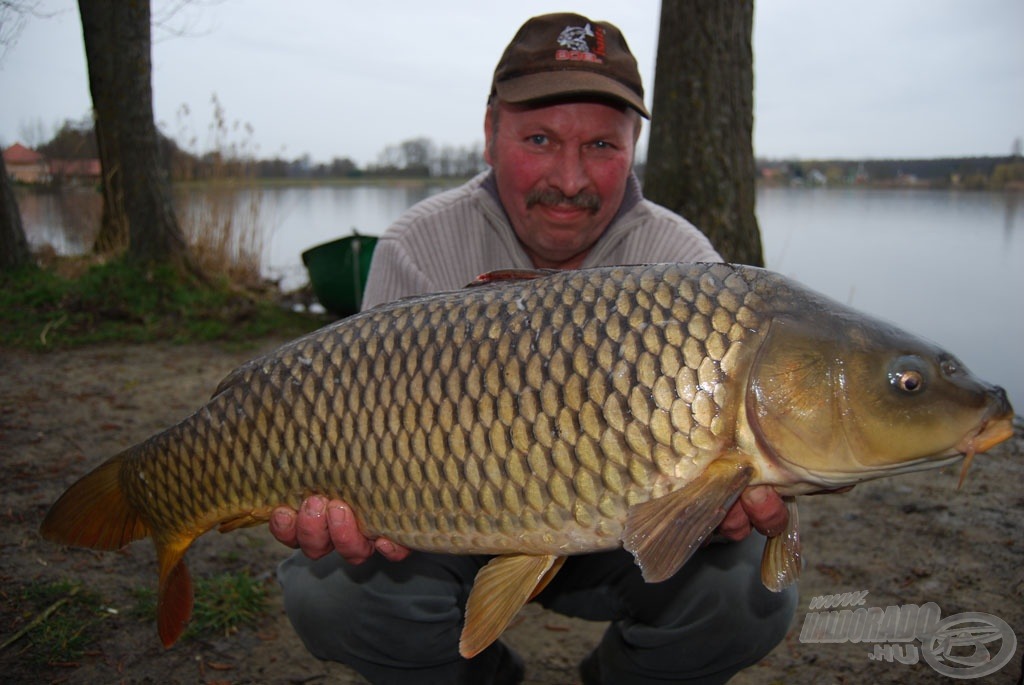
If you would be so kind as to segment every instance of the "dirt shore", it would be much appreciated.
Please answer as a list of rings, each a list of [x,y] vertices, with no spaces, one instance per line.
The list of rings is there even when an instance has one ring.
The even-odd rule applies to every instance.
[[[0,679],[13,683],[364,683],[346,667],[316,660],[306,652],[285,618],[272,571],[285,552],[262,527],[201,538],[187,556],[194,577],[243,568],[264,579],[271,597],[271,612],[260,627],[213,639],[188,639],[164,651],[152,623],[129,615],[138,588],[156,588],[156,567],[151,545],[140,542],[121,552],[104,554],[60,547],[42,540],[36,531],[48,507],[67,485],[106,457],[178,421],[204,402],[219,380],[241,362],[283,341],[269,339],[249,349],[229,349],[216,345],[115,345],[47,354],[0,350],[0,519],[4,523],[0,537],[0,644],[39,615],[25,600],[26,588],[63,579],[78,580],[102,596],[107,612],[86,628],[93,640],[83,655],[68,661],[36,662],[30,638],[22,638],[0,651]],[[801,499],[801,513],[806,566],[800,587],[801,602],[788,637],[765,660],[736,677],[733,683],[935,683],[951,681],[920,658],[911,664],[869,658],[873,644],[801,642],[800,636],[812,597],[867,590],[864,607],[937,604],[944,616],[977,611],[1003,619],[1024,642],[1024,435],[1019,424],[1016,437],[977,459],[963,488],[957,489],[958,470],[926,472],[864,484],[845,494]],[[605,625],[573,620],[529,606],[505,638],[527,662],[527,684],[578,683],[577,663],[597,642]],[[975,682],[1020,683],[1022,645],[1004,668]],[[996,657],[1000,642],[987,645]]]

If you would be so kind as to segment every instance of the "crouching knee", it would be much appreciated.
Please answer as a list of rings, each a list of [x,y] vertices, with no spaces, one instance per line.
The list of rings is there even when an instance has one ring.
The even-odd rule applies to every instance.
[[[405,562],[393,564],[377,557],[355,568],[337,558],[327,557],[314,562],[298,553],[283,562],[277,570],[288,618],[310,652],[319,658],[345,663],[363,672],[362,664],[401,668],[441,664],[457,660],[461,614],[458,589],[449,581],[421,577],[417,579]]]
[[[600,682],[648,682],[660,679],[675,682],[724,682],[738,671],[759,661],[783,640],[792,622],[798,600],[796,586],[777,592],[768,591],[760,580],[760,550],[764,540],[755,539],[734,544],[715,546],[703,551],[673,579],[649,588],[633,588],[632,597],[636,598],[630,619],[614,623],[594,656],[599,662],[599,671],[605,676]]]

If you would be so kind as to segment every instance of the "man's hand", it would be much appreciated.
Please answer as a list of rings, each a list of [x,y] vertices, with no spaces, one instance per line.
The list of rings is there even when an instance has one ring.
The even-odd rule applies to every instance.
[[[360,564],[370,558],[375,551],[392,561],[399,561],[410,555],[410,550],[383,537],[370,540],[360,532],[351,508],[340,500],[329,500],[322,496],[315,495],[306,499],[299,511],[286,507],[278,507],[273,512],[268,526],[276,539],[287,546],[301,549],[310,559],[319,559],[334,550],[351,564]]]
[[[734,503],[720,524],[717,532],[727,539],[738,542],[747,537],[753,528],[769,537],[781,534],[788,522],[788,513],[781,497],[769,486],[762,485],[748,488],[744,490],[738,501]]]

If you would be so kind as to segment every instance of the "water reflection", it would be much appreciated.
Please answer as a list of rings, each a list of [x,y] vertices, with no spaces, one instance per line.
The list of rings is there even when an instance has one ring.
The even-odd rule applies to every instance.
[[[1010,192],[1003,195],[1005,211],[1004,214],[1004,229],[1005,243],[1008,248],[1011,243],[1011,237],[1014,230],[1017,215],[1019,211],[1020,194],[1016,192]]]
[[[102,197],[92,189],[68,189],[62,192],[46,193],[18,192],[17,200],[30,246],[35,250],[47,244],[59,254],[67,256],[83,254],[91,250],[100,224],[102,208]]]

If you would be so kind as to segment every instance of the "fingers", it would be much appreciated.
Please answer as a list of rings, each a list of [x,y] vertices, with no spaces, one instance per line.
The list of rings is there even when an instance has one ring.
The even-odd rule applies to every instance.
[[[347,561],[352,564],[359,564],[365,562],[374,552],[374,544],[364,536],[359,529],[354,516],[347,504],[338,500],[332,500],[327,506],[327,524],[325,530],[330,546],[334,549]]]
[[[772,488],[768,486],[754,486],[744,491],[740,498],[739,502],[747,516],[751,525],[763,534],[770,537],[781,534],[785,529],[789,518],[787,509],[780,495]]]
[[[296,522],[297,512],[289,507],[282,506],[275,509],[272,513],[269,523],[269,529],[272,534],[278,541],[287,546],[294,548],[298,548],[298,543],[296,533]]]
[[[377,551],[390,561],[399,561],[411,554],[409,549],[386,538],[379,538],[371,541],[362,534],[351,508],[340,500],[328,500],[324,497],[315,495],[305,499],[299,512],[287,507],[279,507],[273,511],[270,521],[270,531],[276,539],[287,546],[301,549],[309,558],[316,560],[335,550],[350,564],[359,564],[364,562]]]
[[[393,542],[386,538],[381,537],[374,541],[374,545],[377,551],[390,561],[400,561],[411,555],[411,550],[408,548]]]
[[[717,529],[717,533],[729,540],[737,542],[746,538],[751,533],[751,527],[749,518],[738,500],[729,510]]]
[[[745,490],[739,499],[732,506],[720,524],[717,533],[727,539],[738,542],[745,539],[754,528],[768,537],[779,535],[785,528],[788,522],[788,513],[781,497],[770,486],[755,486]]]
[[[326,555],[334,548],[328,529],[327,499],[321,496],[313,496],[306,499],[297,515],[296,522],[296,538],[299,548],[311,559],[318,559]]]
[[[359,564],[364,562],[376,551],[390,561],[401,561],[411,553],[409,549],[386,538],[381,537],[371,540],[364,536],[359,527],[351,508],[341,500],[332,500],[327,504],[328,520],[328,532],[334,549],[347,561],[352,564]]]

